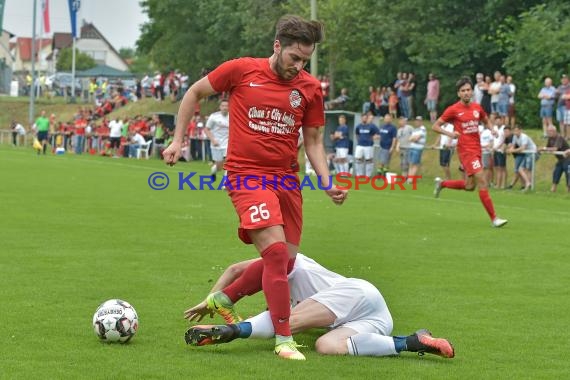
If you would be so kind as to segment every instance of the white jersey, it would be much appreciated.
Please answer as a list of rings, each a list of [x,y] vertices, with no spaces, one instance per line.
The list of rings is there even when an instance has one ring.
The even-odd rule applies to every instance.
[[[123,125],[122,122],[115,120],[111,120],[109,123],[109,127],[110,131],[109,136],[112,138],[117,138],[121,137]]]
[[[496,151],[502,151],[501,149],[504,143],[505,138],[504,135],[504,125],[500,126],[495,125],[493,128],[494,132],[495,130],[496,135],[493,140],[493,150]]]
[[[449,142],[451,140],[450,148],[451,147],[455,147],[457,144],[457,139],[452,139],[448,136],[441,133],[439,142],[439,146],[438,148],[442,149],[446,149]],[[453,124],[449,123],[445,123],[447,124],[442,125],[442,129],[450,133],[454,133],[454,128]]]
[[[210,129],[215,139],[218,141],[219,145],[217,148],[227,148],[228,144],[229,132],[229,113],[225,116],[219,111],[210,115],[208,119],[206,124],[206,128]]]
[[[319,292],[329,288],[342,281],[346,280],[346,277],[331,271],[325,268],[310,258],[302,254],[298,253],[295,260],[294,267],[288,276],[290,290],[291,302],[293,307],[304,300],[309,298]]]
[[[17,124],[14,129],[14,132],[18,133],[21,136],[25,135],[26,133],[25,129],[21,124]]]
[[[410,148],[415,149],[422,149],[425,147],[426,141],[426,136],[427,134],[425,126],[421,125],[420,127],[414,129],[414,130],[411,137],[415,138],[419,137],[420,138],[415,141],[411,141],[410,144]]]
[[[493,145],[494,138],[491,130],[485,128],[480,134],[480,142],[482,150],[482,152],[491,152]]]
[[[359,333],[372,333],[384,335],[391,334],[393,326],[392,318],[385,301],[377,288],[367,281],[355,278],[347,278],[325,268],[310,258],[298,253],[295,262],[293,270],[288,277],[291,299],[291,303],[293,307],[309,298],[323,305],[337,317],[328,328],[347,327]]]

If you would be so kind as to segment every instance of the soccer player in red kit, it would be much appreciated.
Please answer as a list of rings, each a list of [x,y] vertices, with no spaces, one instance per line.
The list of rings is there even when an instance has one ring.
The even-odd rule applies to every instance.
[[[166,164],[173,165],[178,161],[185,129],[194,111],[195,104],[201,99],[215,93],[229,92],[229,138],[226,162],[224,166],[228,173],[225,185],[240,220],[238,235],[245,244],[253,243],[262,257],[258,265],[250,265],[239,280],[221,291],[209,295],[207,299],[208,307],[222,316],[229,323],[238,321],[239,317],[233,309],[233,303],[245,296],[263,289],[276,335],[275,354],[287,359],[304,360],[304,355],[298,351],[289,327],[290,301],[287,273],[292,269],[300,241],[302,226],[302,197],[299,189],[297,149],[300,128],[302,128],[306,153],[328,196],[337,204],[343,204],[348,192],[336,188],[330,183],[321,130],[324,125],[324,111],[320,82],[303,70],[323,35],[323,25],[317,21],[308,21],[296,16],[284,16],[277,23],[272,55],[268,58],[241,58],[227,61],[191,86],[185,95],[180,106],[173,142],[163,153]]]
[[[447,108],[438,120],[433,124],[432,129],[437,133],[446,135],[453,139],[458,137],[457,149],[459,159],[466,173],[466,180],[443,180],[438,177],[435,181],[434,195],[438,198],[442,188],[472,191],[478,186],[480,199],[492,222],[492,227],[503,227],[508,221],[497,217],[488,190],[488,184],[483,172],[481,157],[482,153],[480,141],[479,126],[480,122],[484,123],[485,127],[492,129],[491,124],[485,112],[480,105],[471,102],[473,87],[471,80],[467,77],[463,77],[455,84],[460,100]],[[446,131],[441,126],[446,123],[454,124],[454,133]]]

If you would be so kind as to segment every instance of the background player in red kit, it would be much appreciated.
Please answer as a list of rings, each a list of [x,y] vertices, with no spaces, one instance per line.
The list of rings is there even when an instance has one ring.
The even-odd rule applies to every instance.
[[[303,130],[305,150],[314,170],[321,178],[323,188],[336,204],[342,204],[348,193],[331,186],[320,127],[324,126],[324,115],[322,93],[319,81],[302,70],[323,36],[323,25],[317,21],[308,21],[296,16],[284,16],[277,23],[272,57],[266,58],[241,58],[225,62],[191,87],[185,95],[180,106],[173,143],[164,151],[163,156],[167,164],[174,165],[179,158],[184,131],[199,100],[215,93],[230,92],[229,108],[230,120],[227,160],[224,166],[229,175],[225,185],[240,220],[239,237],[246,243],[254,244],[262,258],[257,265],[250,265],[240,279],[220,292],[210,294],[207,299],[208,307],[221,315],[230,323],[238,321],[240,317],[233,311],[233,303],[248,294],[253,294],[263,288],[276,334],[275,353],[286,359],[305,360],[292,338],[289,323],[290,310],[287,272],[292,269],[300,241],[302,225],[302,199],[298,181],[297,143],[301,126]],[[287,188],[281,185],[286,175]],[[291,190],[291,180],[298,185]]]
[[[488,184],[483,172],[481,157],[482,153],[480,141],[479,125],[482,121],[487,129],[492,127],[485,112],[480,105],[471,102],[473,87],[471,80],[467,77],[462,77],[456,84],[457,89],[460,100],[447,108],[438,120],[433,124],[432,128],[435,132],[446,135],[452,138],[458,138],[457,146],[458,156],[467,176],[467,180],[444,180],[436,178],[434,195],[438,198],[442,188],[472,191],[478,186],[480,199],[491,220],[494,227],[503,227],[508,221],[497,217],[488,190]],[[441,127],[446,123],[454,124],[454,132],[450,133]]]

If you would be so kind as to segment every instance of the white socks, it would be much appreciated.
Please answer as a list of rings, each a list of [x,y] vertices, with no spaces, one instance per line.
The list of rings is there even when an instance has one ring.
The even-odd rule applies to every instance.
[[[366,176],[371,177],[372,177],[372,175],[374,167],[374,162],[366,162]]]
[[[360,161],[357,161],[355,165],[355,175],[357,176],[364,175],[365,170],[365,166],[364,162]]]
[[[250,337],[251,338],[266,339],[275,337],[275,333],[272,321],[268,310],[262,313],[248,319],[244,321],[251,324],[252,331]]]
[[[384,356],[399,355],[395,348],[394,339],[390,336],[383,336],[378,334],[368,333],[359,333],[347,339],[348,355],[359,356]]]

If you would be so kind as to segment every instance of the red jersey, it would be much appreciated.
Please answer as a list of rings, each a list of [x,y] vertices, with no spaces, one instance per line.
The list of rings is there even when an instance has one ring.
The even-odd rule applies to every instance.
[[[486,119],[487,115],[483,109],[479,104],[475,103],[464,104],[462,101],[458,101],[458,102],[448,107],[443,113],[440,118],[446,123],[450,123],[454,125],[454,131],[460,133],[458,140],[457,147],[458,151],[481,153],[479,126],[481,120]]]
[[[84,119],[77,119],[75,122],[75,134],[78,135],[85,135],[85,128],[86,128],[88,124],[86,120]]]
[[[320,127],[324,125],[324,111],[320,82],[305,71],[301,71],[296,77],[289,81],[282,80],[271,70],[268,58],[239,58],[222,64],[207,76],[215,92],[230,92],[229,111],[229,139],[225,169],[236,172],[252,171],[277,173],[298,171],[297,148],[300,127]]]

